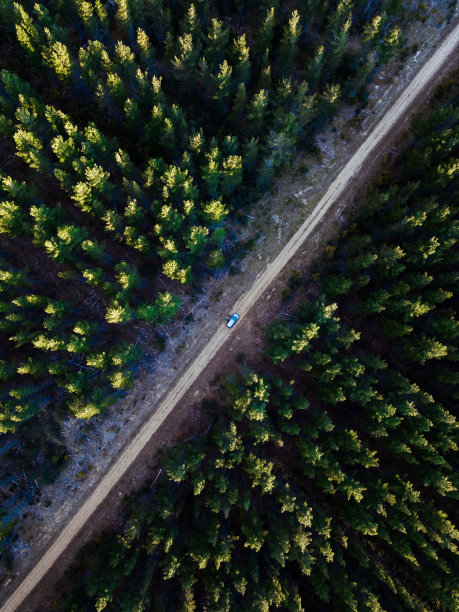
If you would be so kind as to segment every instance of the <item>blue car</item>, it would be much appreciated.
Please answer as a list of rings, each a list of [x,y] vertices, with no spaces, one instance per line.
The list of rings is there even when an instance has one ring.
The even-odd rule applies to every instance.
[[[236,323],[239,319],[239,314],[235,313],[231,315],[231,316],[227,321],[226,325],[228,328],[232,328]]]

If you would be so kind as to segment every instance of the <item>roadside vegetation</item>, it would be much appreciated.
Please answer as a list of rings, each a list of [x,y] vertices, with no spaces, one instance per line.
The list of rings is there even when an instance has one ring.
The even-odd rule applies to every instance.
[[[313,135],[335,115],[341,104],[365,103],[365,84],[403,43],[401,1],[278,2],[229,2],[146,0],[89,3],[83,0],[41,3],[0,1],[0,311],[0,416],[3,511],[6,517],[1,533],[10,533],[19,509],[39,495],[39,486],[51,482],[67,458],[59,436],[61,420],[69,415],[87,420],[115,402],[131,387],[143,348],[137,343],[139,327],[156,329],[160,345],[164,340],[163,324],[178,314],[183,299],[210,270],[221,268],[232,255],[225,251],[225,219],[243,217],[244,205],[268,189],[274,176],[287,165],[295,149],[311,147]]]
[[[457,162],[459,127],[458,74],[438,90],[431,110],[414,121],[403,150],[394,160],[386,160],[380,175],[338,239],[328,245],[325,259],[317,262],[311,274],[296,273],[285,292],[284,316],[266,329],[265,359],[254,372],[240,364],[239,375],[223,379],[219,400],[203,404],[214,419],[210,433],[172,448],[163,461],[167,476],[129,499],[123,530],[99,536],[97,542],[85,548],[62,587],[66,593],[57,609],[76,610],[296,610],[456,610],[459,605],[458,531],[452,520],[457,516],[458,373],[459,169]],[[71,595],[67,589],[78,582]]]

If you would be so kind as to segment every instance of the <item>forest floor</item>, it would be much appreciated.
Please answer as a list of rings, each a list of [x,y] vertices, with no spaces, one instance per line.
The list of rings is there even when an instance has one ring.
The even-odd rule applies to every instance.
[[[193,309],[193,320],[172,325],[166,330],[170,340],[164,352],[137,377],[135,388],[104,415],[86,424],[70,418],[64,422],[65,442],[69,449],[69,461],[58,480],[42,491],[40,501],[24,514],[13,570],[3,574],[3,597],[7,596],[25,574],[40,558],[62,528],[82,505],[111,465],[154,411],[168,390],[181,376],[214,336],[240,295],[244,295],[314,209],[332,181],[416,72],[451,28],[443,19],[448,3],[432,3],[438,12],[431,11],[423,26],[413,26],[407,36],[408,48],[418,45],[418,50],[403,61],[395,60],[372,81],[368,107],[356,118],[355,108],[344,108],[333,124],[315,139],[321,155],[298,159],[290,172],[279,179],[270,195],[253,205],[248,225],[242,230],[235,227],[241,242],[252,241],[252,247],[243,260],[233,264],[233,270],[240,273],[212,278],[204,285],[202,295],[196,303],[185,304],[184,317]],[[260,332],[282,309],[281,292],[293,269],[304,269],[320,253],[322,245],[337,232],[359,189],[363,188],[377,169],[380,160],[390,152],[408,125],[407,121],[423,104],[440,78],[458,63],[451,61],[442,68],[396,128],[378,146],[352,183],[345,196],[328,211],[301,253],[291,260],[270,286],[269,291],[228,336],[225,347],[207,367],[151,439],[128,471],[116,485],[85,529],[66,550],[57,570],[45,579],[30,605],[21,605],[21,610],[50,609],[49,595],[54,583],[75,556],[76,551],[100,529],[115,526],[121,519],[119,500],[142,484],[155,479],[160,471],[160,451],[178,439],[185,439],[201,433],[207,426],[206,419],[199,409],[199,401],[215,392],[218,374],[233,371],[239,361],[252,368],[262,357],[262,336]]]

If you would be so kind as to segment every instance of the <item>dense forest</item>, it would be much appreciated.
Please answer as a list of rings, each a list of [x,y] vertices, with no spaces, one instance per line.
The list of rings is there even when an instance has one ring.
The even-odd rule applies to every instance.
[[[284,1],[132,0],[107,1],[49,0],[44,2],[0,0],[0,418],[3,508],[8,519],[0,528],[0,533],[10,528],[18,505],[33,499],[36,478],[42,485],[52,480],[65,460],[65,449],[59,439],[60,423],[67,414],[86,419],[103,411],[131,387],[143,347],[138,344],[139,328],[155,330],[158,347],[164,342],[163,324],[178,314],[182,302],[211,271],[221,268],[233,253],[225,237],[225,220],[243,218],[244,207],[265,191],[296,149],[310,147],[313,135],[331,119],[342,104],[365,105],[365,85],[403,42],[401,0]]]
[[[255,611],[277,609],[299,612],[305,610],[457,610],[459,606],[459,532],[451,520],[458,515],[458,440],[459,324],[458,319],[459,239],[459,78],[458,74],[438,91],[435,108],[416,119],[397,159],[386,159],[382,172],[340,236],[326,247],[326,256],[307,273],[294,273],[284,293],[284,315],[266,329],[265,359],[254,372],[241,365],[239,376],[223,378],[218,400],[202,404],[212,417],[211,432],[172,448],[163,461],[167,476],[129,500],[123,530],[103,535],[83,551],[66,584],[78,586],[55,607],[68,611],[99,610]]]
[[[402,33],[396,21],[401,11],[400,1],[319,3],[239,2],[220,3],[152,0],[89,3],[82,0],[16,3],[5,0],[0,5],[2,71],[0,82],[1,191],[0,230],[3,236],[0,264],[2,282],[1,361],[2,386],[0,432],[14,431],[44,407],[64,401],[73,415],[88,418],[115,401],[130,386],[139,351],[132,344],[131,323],[139,321],[159,325],[178,312],[180,288],[207,270],[224,265],[224,221],[230,211],[241,210],[241,195],[268,187],[274,172],[285,164],[297,143],[306,145],[309,137],[334,115],[341,101],[353,101],[364,95],[365,83],[401,42]],[[160,290],[157,278],[161,277],[166,290]]]

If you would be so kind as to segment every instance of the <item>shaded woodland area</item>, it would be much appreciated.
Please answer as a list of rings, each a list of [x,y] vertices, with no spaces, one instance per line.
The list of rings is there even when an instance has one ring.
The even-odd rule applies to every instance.
[[[123,529],[99,536],[97,542],[85,548],[61,587],[65,594],[55,608],[73,612],[85,610],[213,610],[309,610],[457,610],[459,603],[458,531],[452,520],[458,515],[457,425],[459,324],[458,320],[459,238],[459,72],[437,90],[432,108],[414,121],[404,149],[395,160],[387,160],[379,177],[341,235],[327,247],[327,254],[308,275],[294,274],[284,294],[286,316],[266,329],[266,360],[256,373],[240,366],[240,375],[223,379],[218,402],[204,404],[214,420],[210,433],[172,448],[164,459],[166,477],[129,499]]]

